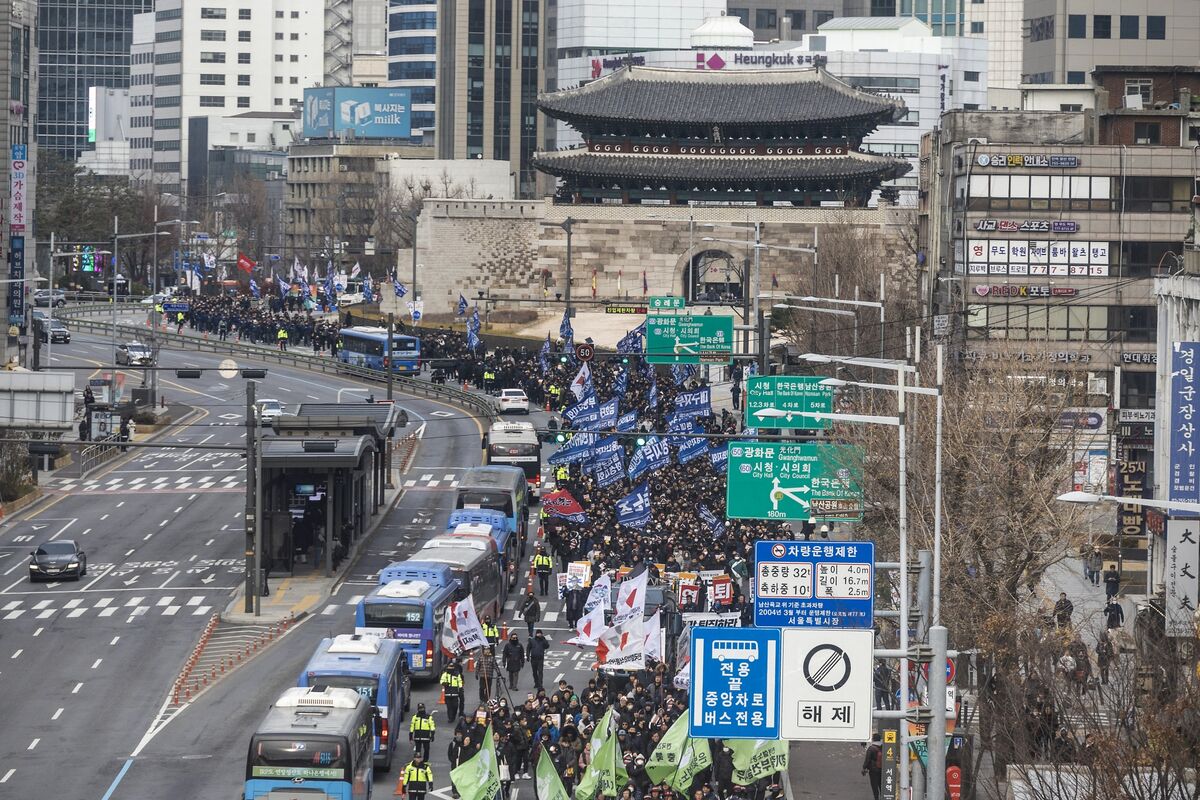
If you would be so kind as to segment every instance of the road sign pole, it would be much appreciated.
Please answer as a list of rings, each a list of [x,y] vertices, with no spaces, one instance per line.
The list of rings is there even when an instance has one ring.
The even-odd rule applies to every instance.
[[[257,577],[255,570],[256,552],[255,547],[255,534],[256,526],[254,517],[255,507],[254,499],[256,494],[255,479],[256,422],[255,415],[255,403],[256,381],[246,381],[246,491],[244,516],[245,526],[245,592],[244,613],[253,613],[256,593]]]
[[[898,743],[898,723],[891,723],[882,732],[882,744],[883,758],[879,800],[898,800],[897,791],[898,770],[901,756]]]
[[[900,690],[900,710],[907,711],[909,699],[908,688],[909,611],[910,605],[908,568],[907,517],[907,446],[905,391],[905,372],[897,369],[898,437],[898,485],[899,489],[898,510],[900,579],[900,602],[901,618],[899,628],[899,648],[903,654],[899,664]],[[901,724],[900,729],[900,748],[903,760],[900,769],[900,797],[909,798],[910,772],[907,754],[908,746],[907,725]]]
[[[934,624],[929,631],[929,642],[932,649],[932,660],[929,672],[928,689],[931,720],[928,730],[928,741],[927,800],[943,800],[945,785],[946,724],[947,702],[946,691],[948,636],[948,628]]]

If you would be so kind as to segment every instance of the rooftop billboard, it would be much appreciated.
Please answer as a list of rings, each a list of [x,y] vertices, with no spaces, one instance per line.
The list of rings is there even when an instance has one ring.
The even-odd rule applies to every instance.
[[[381,139],[408,139],[411,134],[411,90],[407,88],[359,88],[331,87],[304,89],[304,106],[303,135],[307,138],[326,138],[335,137],[344,132],[353,132],[354,138]]]

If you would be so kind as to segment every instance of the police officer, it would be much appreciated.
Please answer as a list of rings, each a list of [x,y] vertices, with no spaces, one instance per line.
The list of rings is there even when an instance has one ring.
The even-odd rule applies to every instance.
[[[422,753],[418,751],[414,753],[413,759],[405,768],[403,775],[405,792],[407,793],[409,800],[424,800],[426,793],[433,789],[433,777],[431,768],[425,763]]]
[[[540,544],[537,547],[537,551],[533,559],[533,566],[537,575],[539,584],[539,595],[543,596],[547,594],[549,585],[549,580],[553,567],[553,561],[545,551],[544,545]]]
[[[430,745],[434,739],[436,726],[433,718],[426,710],[424,703],[418,705],[418,709],[411,720],[409,738],[413,745],[415,755],[428,758]]]
[[[464,682],[461,665],[456,658],[447,665],[440,678],[440,683],[444,692],[447,712],[447,721],[452,724],[458,719],[461,713],[464,690]]]
[[[485,637],[488,642],[490,652],[495,656],[495,648],[499,638],[499,631],[496,625],[492,621],[491,616],[485,614],[482,624],[482,629]]]
[[[288,332],[285,326],[281,326],[276,334],[278,346],[280,350],[286,352],[288,341]]]

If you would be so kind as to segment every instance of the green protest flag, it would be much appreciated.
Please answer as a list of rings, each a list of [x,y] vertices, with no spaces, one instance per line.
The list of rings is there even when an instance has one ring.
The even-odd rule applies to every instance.
[[[678,767],[670,781],[670,785],[678,792],[685,794],[689,791],[697,775],[704,770],[712,766],[713,761],[708,740],[689,737],[683,749]]]
[[[450,779],[463,800],[493,800],[500,791],[501,784],[491,725],[489,724],[484,736],[480,751],[470,759],[450,771]]]
[[[594,758],[599,750],[604,740],[609,736],[611,731],[612,707],[610,706],[594,729],[592,736],[589,742],[589,755]]]
[[[619,788],[624,788],[629,778],[621,756],[620,747],[616,737],[608,734],[603,739],[584,772],[576,789],[575,800],[592,800],[596,797],[617,797]],[[593,745],[597,737],[593,736]],[[608,718],[607,713],[602,723]],[[600,726],[596,735],[600,734]]]
[[[696,775],[712,764],[711,751],[707,739],[694,739],[688,736],[688,723],[686,715],[682,715],[672,725],[652,753],[646,765],[646,772],[655,784],[666,781],[679,792],[686,793]]]
[[[788,768],[788,742],[784,740],[744,739],[746,740],[726,740],[725,744],[733,752],[733,783],[747,786],[765,776]]]
[[[553,762],[545,748],[543,748],[535,772],[535,776],[538,800],[571,800]]]

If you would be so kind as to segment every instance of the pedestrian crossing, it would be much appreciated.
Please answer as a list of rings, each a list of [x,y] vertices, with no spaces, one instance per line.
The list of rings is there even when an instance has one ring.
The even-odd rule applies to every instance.
[[[244,491],[244,471],[224,473],[215,472],[193,473],[183,475],[133,476],[106,477],[81,481],[77,478],[54,478],[49,485],[51,489],[66,492],[99,493],[157,493],[190,492],[201,490],[222,491]]]
[[[47,620],[59,616],[70,619],[82,617],[93,611],[92,616],[104,618],[125,615],[131,620],[137,617],[151,615],[172,617],[181,616],[204,616],[213,610],[214,602],[205,595],[186,596],[163,596],[155,599],[144,596],[124,597],[101,596],[94,600],[90,597],[54,598],[45,599],[29,598],[6,600],[0,595],[0,620],[7,621],[26,619]]]
[[[459,485],[458,477],[462,472],[428,471],[416,470],[408,474],[415,477],[407,477],[401,482],[404,489],[450,489],[455,488]]]

